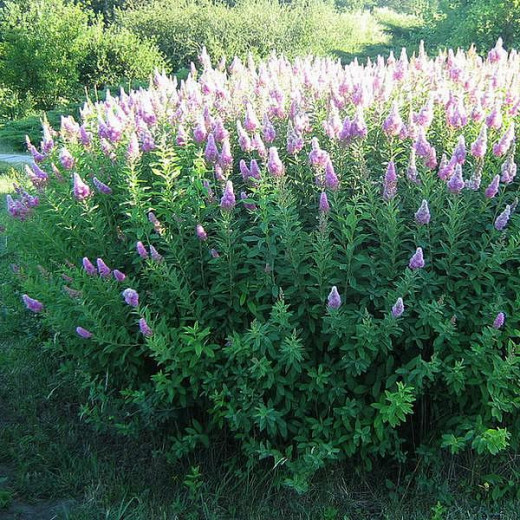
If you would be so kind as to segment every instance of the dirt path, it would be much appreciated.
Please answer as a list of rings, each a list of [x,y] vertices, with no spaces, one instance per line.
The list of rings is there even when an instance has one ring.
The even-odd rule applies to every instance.
[[[32,162],[32,158],[30,155],[20,154],[10,153],[12,154],[6,154],[0,153],[0,162],[6,162],[13,165],[20,164],[29,164]]]

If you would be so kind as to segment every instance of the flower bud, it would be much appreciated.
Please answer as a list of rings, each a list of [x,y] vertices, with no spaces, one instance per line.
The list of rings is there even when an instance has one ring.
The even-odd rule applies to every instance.
[[[418,247],[415,254],[410,258],[409,265],[410,269],[415,270],[423,268],[425,266],[425,262],[423,256],[423,252],[421,247]]]
[[[395,318],[399,318],[404,312],[405,307],[404,306],[403,300],[400,296],[394,305],[393,304],[392,311],[392,316]]]
[[[126,303],[131,306],[136,308],[139,304],[139,295],[134,289],[128,288],[122,292],[122,296],[124,297]]]
[[[42,303],[35,299],[31,298],[26,294],[22,294],[22,299],[27,309],[35,313],[40,313],[43,309],[44,307]]]
[[[339,294],[336,286],[333,286],[330,292],[328,297],[328,301],[327,305],[329,309],[339,309],[342,303],[341,298]]]

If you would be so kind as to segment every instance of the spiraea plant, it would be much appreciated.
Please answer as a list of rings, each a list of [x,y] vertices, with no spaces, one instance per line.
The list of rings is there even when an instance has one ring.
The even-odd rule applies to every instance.
[[[429,58],[423,48],[409,59],[406,54],[345,66],[331,59],[307,57],[291,61],[275,56],[261,63],[234,61],[213,66],[206,52],[185,82],[157,73],[149,88],[85,104],[79,121],[64,117],[59,133],[46,126],[40,148],[28,143],[36,163],[26,171],[33,186],[17,186],[17,194],[8,198],[10,247],[18,253],[17,279],[24,304],[54,333],[42,355],[59,356],[91,392],[81,414],[99,425],[131,434],[151,428],[164,430],[172,459],[225,433],[238,443],[249,463],[268,458],[295,488],[303,488],[308,477],[329,462],[355,456],[367,463],[385,457],[401,461],[423,448],[496,453],[519,444],[520,235],[515,154],[515,127],[520,109],[520,54],[505,51],[499,41],[486,59],[460,49]]]

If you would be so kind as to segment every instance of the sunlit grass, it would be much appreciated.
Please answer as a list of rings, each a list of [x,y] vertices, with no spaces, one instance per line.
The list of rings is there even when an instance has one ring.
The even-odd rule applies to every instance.
[[[378,22],[388,29],[407,30],[416,29],[423,26],[424,22],[420,17],[414,15],[397,12],[388,8],[380,8],[374,10],[373,15]]]
[[[15,181],[17,173],[15,169],[9,164],[4,162],[0,162],[0,195],[5,195],[13,191],[13,184]],[[4,201],[0,202],[0,206],[3,206],[3,202]]]

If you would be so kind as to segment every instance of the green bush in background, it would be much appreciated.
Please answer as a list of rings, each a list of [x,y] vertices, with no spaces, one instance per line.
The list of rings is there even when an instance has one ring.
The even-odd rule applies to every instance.
[[[348,53],[361,51],[364,45],[385,42],[386,37],[374,18],[367,13],[338,13],[332,4],[317,0],[296,0],[287,5],[274,0],[238,0],[232,8],[225,3],[206,0],[154,0],[150,2],[132,5],[128,10],[118,10],[115,22],[143,37],[154,38],[173,68],[187,65],[192,61],[196,61],[204,45],[213,59],[218,60],[224,56],[231,57],[236,55],[244,59],[250,53],[258,57],[265,57],[274,50],[292,57],[311,53],[321,55],[340,50]]]
[[[163,68],[165,63],[156,47],[149,41],[140,39],[126,30],[113,27],[104,28],[101,18],[81,6],[65,0],[38,0],[29,2],[9,1],[0,9],[1,50],[0,55],[0,82],[6,91],[12,93],[12,109],[4,111],[5,115],[18,117],[27,113],[28,106],[33,103],[36,108],[50,109],[77,97],[84,87],[102,86],[147,78],[156,67]]]
[[[150,41],[141,38],[124,28],[111,27],[105,28],[98,21],[90,30],[87,42],[87,54],[79,65],[79,72],[81,84],[93,87],[113,86],[130,81],[145,79],[151,74],[154,69],[166,69],[166,63],[159,51]]]
[[[31,95],[37,105],[43,108],[51,108],[60,100],[73,94],[79,83],[78,67],[87,54],[88,27],[89,17],[88,13],[75,4],[66,3],[62,0],[42,0],[29,2],[8,1],[0,11],[0,31],[2,35],[0,69],[0,79],[3,84],[14,91],[22,100]]]
[[[441,0],[423,14],[429,22],[428,27],[423,36],[426,41],[437,46],[467,46],[475,43],[479,52],[484,52],[493,45],[498,38],[502,37],[507,48],[517,44],[520,38],[520,0]]]

